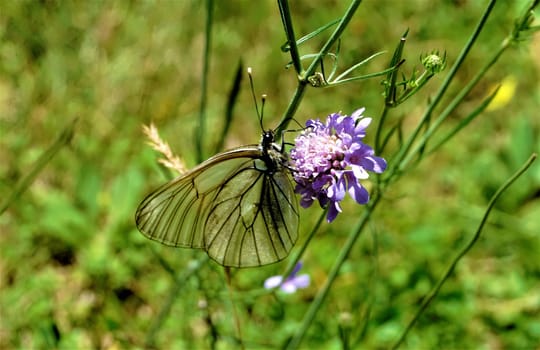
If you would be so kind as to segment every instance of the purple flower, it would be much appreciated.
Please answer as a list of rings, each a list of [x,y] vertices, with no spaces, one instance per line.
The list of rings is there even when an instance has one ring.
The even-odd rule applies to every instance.
[[[333,221],[342,210],[339,204],[345,197],[347,191],[358,204],[366,204],[369,200],[369,194],[359,181],[369,178],[368,171],[382,173],[386,168],[386,162],[383,158],[375,156],[372,148],[362,142],[372,118],[363,118],[364,107],[353,112],[351,116],[343,115],[336,113],[329,115],[325,124],[318,120],[307,120],[305,129],[295,140],[295,146],[291,151],[290,155],[294,169],[294,178],[297,184],[295,191],[301,195],[300,205],[306,209],[317,199],[322,207],[328,207],[327,222]]]
[[[271,289],[275,288],[279,286],[282,291],[288,294],[292,294],[298,289],[309,287],[310,279],[307,274],[304,274],[297,276],[298,272],[302,266],[300,262],[296,264],[294,269],[288,277],[283,281],[283,276],[279,275],[270,277],[264,281],[264,289]]]

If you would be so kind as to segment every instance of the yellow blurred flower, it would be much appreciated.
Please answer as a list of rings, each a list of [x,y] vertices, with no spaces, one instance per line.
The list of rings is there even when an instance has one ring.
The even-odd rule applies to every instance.
[[[496,110],[501,108],[508,104],[513,97],[515,93],[517,85],[517,79],[511,75],[504,78],[497,93],[493,99],[490,103],[487,108],[488,111]],[[490,91],[490,95],[495,88],[494,86]]]

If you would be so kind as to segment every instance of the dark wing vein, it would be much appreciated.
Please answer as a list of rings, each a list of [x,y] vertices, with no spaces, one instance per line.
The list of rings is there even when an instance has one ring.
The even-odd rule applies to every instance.
[[[288,177],[279,174],[280,177],[271,177],[272,186],[270,186],[276,205],[280,208],[275,212],[279,213],[280,219],[283,224],[286,231],[288,237],[290,241],[296,241],[296,236],[292,236],[297,234],[297,230],[295,229],[291,231],[287,224],[288,218],[285,217],[285,213],[291,212],[298,218],[299,216],[297,204],[294,196],[294,190],[291,194],[291,190],[293,186]],[[285,183],[284,188],[280,185],[277,179],[282,179]],[[290,191],[286,194],[285,190]]]

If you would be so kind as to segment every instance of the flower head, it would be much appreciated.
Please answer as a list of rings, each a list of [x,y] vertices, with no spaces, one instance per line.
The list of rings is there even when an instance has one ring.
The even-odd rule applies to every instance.
[[[433,53],[428,55],[421,60],[423,65],[427,71],[433,73],[433,74],[441,72],[446,66],[446,53],[442,56],[437,53],[439,52],[435,52]]]
[[[298,289],[309,287],[310,279],[308,274],[297,275],[298,272],[302,266],[302,265],[299,261],[289,276],[283,280],[283,276],[279,275],[273,276],[265,280],[264,284],[264,288],[269,289],[275,288],[279,286],[282,291],[288,294],[292,294]]]
[[[351,116],[334,113],[328,116],[326,123],[323,123],[319,120],[307,120],[306,129],[295,140],[295,146],[291,151],[290,156],[295,169],[294,178],[297,184],[295,191],[301,195],[301,206],[307,208],[317,199],[322,207],[328,207],[327,222],[333,221],[341,210],[339,202],[344,199],[347,191],[358,204],[366,204],[369,200],[369,192],[358,182],[369,177],[368,171],[382,173],[386,168],[386,161],[382,158],[375,156],[372,148],[362,142],[372,118],[363,118],[364,107],[353,112]]]

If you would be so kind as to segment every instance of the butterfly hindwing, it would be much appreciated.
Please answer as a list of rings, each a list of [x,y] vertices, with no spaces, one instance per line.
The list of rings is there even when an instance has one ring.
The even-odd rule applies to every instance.
[[[280,165],[268,170],[259,146],[251,145],[242,147],[216,155],[185,174],[159,188],[142,201],[136,213],[136,222],[139,229],[146,237],[171,246],[205,249],[212,259],[225,266],[243,267],[258,266],[273,263],[286,257],[297,239],[298,221],[298,206],[294,196],[294,187],[287,174],[287,170]]]
[[[225,266],[245,267],[266,265],[281,260],[286,257],[297,239],[298,219],[298,209],[297,204],[294,200],[294,189],[285,171],[268,172],[261,160],[254,160],[252,166],[244,168],[237,174],[229,179],[215,195],[214,204],[207,221],[205,235],[207,252],[212,259]]]

